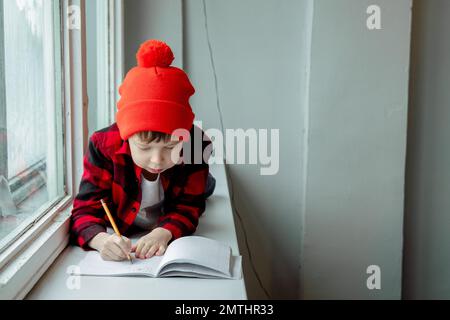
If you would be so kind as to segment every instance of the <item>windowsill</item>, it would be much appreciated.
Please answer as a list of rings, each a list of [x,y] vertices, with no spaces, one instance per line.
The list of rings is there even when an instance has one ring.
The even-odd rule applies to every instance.
[[[0,271],[0,299],[23,299],[28,292],[34,285],[59,254],[66,246],[68,242],[69,216],[70,216],[72,200],[70,196],[66,196],[45,216],[43,217],[34,225],[17,241],[0,255],[0,260],[13,256],[5,266]]]
[[[85,256],[86,252],[76,246],[67,246],[62,253],[48,269],[28,294],[25,299],[113,299],[223,299],[247,299],[244,278],[237,280],[211,279],[181,278],[116,277],[81,277],[79,288],[70,288],[71,277],[67,272]],[[210,171],[216,179],[216,188],[213,194],[207,201],[205,213],[201,217],[195,234],[218,240],[230,245],[233,255],[240,255],[229,195],[224,165],[210,165]]]

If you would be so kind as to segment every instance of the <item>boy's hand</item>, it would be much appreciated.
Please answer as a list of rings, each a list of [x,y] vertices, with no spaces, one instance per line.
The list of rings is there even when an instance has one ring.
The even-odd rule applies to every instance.
[[[135,245],[132,246],[131,251],[135,253],[136,258],[146,259],[151,257],[155,255],[159,256],[164,254],[168,243],[172,237],[172,233],[168,230],[160,227],[157,227],[148,234],[140,238]]]
[[[89,244],[93,248],[100,252],[101,256],[103,260],[113,261],[117,261],[126,260],[128,255],[131,251],[131,240],[125,237],[121,238],[115,234],[109,234],[105,232],[101,232],[92,239]]]

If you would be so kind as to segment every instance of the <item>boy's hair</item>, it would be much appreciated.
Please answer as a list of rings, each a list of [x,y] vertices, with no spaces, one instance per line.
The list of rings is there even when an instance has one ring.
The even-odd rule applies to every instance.
[[[141,132],[137,132],[137,136],[138,136],[140,140],[146,143],[150,143],[154,141],[158,143],[161,139],[165,142],[170,142],[171,140],[171,135],[169,134],[157,131],[139,131]]]

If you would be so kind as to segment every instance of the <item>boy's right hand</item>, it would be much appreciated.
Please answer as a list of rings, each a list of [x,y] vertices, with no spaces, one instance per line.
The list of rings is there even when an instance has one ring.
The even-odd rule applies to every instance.
[[[103,260],[114,261],[119,261],[126,260],[129,253],[130,255],[132,245],[131,240],[125,237],[121,238],[115,234],[109,234],[105,232],[101,232],[94,237],[89,243],[89,246],[99,252]]]

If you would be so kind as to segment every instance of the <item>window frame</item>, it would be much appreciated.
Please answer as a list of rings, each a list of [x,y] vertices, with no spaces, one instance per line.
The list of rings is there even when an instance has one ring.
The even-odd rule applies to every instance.
[[[101,128],[106,127],[115,121],[116,105],[120,97],[117,89],[123,79],[123,67],[124,63],[123,46],[123,9],[123,0],[107,0],[96,2],[96,21],[95,21],[97,37],[97,45],[95,49],[92,53],[95,57],[97,69],[96,96],[96,105],[95,128]],[[95,129],[90,128],[90,135]]]
[[[63,171],[65,179],[65,196],[61,199],[56,199],[47,209],[44,215],[34,221],[22,235],[0,254],[0,299],[23,299],[48,268],[65,248],[69,241],[69,231],[70,217],[74,195],[78,189],[83,171],[83,159],[88,141],[88,108],[86,62],[86,45],[85,0],[59,0],[61,41],[60,48],[61,88],[54,88],[60,90],[63,113],[63,128],[64,164]],[[122,80],[123,66],[123,0],[109,0],[110,33],[114,34],[114,40],[109,50],[114,54],[111,59],[115,76],[110,79],[116,85]],[[78,8],[80,28],[69,29],[69,16],[78,12],[68,10],[72,8]],[[111,104],[113,114],[118,95],[111,93],[115,95],[114,106]]]
[[[29,217],[16,228],[0,240],[0,270],[7,263],[10,257],[10,251],[8,248],[19,239],[42,218],[60,201],[66,196],[64,176],[62,165],[60,161],[52,161],[57,151],[64,145],[61,135],[62,128],[53,126],[57,132],[50,132],[48,138],[57,145],[57,150],[48,150],[47,155],[49,159],[42,159],[26,168],[23,172],[19,173],[8,181],[9,189],[14,200],[17,205],[26,200],[30,195],[29,184],[36,186],[45,184],[45,179],[38,173],[47,167],[49,172],[56,172],[56,174],[47,178],[47,189],[51,200],[41,205],[36,211],[36,213]],[[57,62],[61,60],[61,43],[62,39],[61,34],[55,38],[56,33],[48,35],[48,30],[60,30],[61,21],[54,15],[57,10],[61,11],[60,3],[56,0],[49,3],[52,9],[51,16],[44,15],[45,22],[43,28],[44,39],[49,41],[51,46],[44,45],[45,55],[45,64],[54,63],[51,73],[45,75],[44,81],[49,78],[53,80],[53,84],[45,93],[48,99],[50,112],[48,112],[47,120],[53,121],[56,120],[58,124],[62,124],[62,118],[63,110],[53,111],[57,105],[62,104],[62,94],[55,89],[62,86],[61,68],[63,67]],[[4,139],[2,154],[6,156],[2,171],[5,177],[8,177],[7,135]],[[2,83],[1,91],[3,104],[1,106],[1,113],[6,116],[6,96],[4,87],[5,79],[0,79]],[[0,15],[1,23],[3,26],[4,7],[3,9],[3,1],[0,5]],[[0,57],[2,66],[1,75],[5,76],[4,67],[4,54]],[[1,35],[2,39],[0,44],[0,48],[4,48],[3,33]],[[63,188],[63,194],[57,192],[61,185]],[[7,121],[1,125],[7,128]],[[7,255],[1,255],[5,251],[9,252]]]
[[[3,175],[7,176],[7,164],[8,158],[7,154],[6,125],[7,127],[6,118],[6,95],[4,94],[5,90],[5,57],[4,50],[0,50],[0,139],[3,135],[3,139],[5,139],[4,143],[0,143],[0,175],[5,174]],[[3,1],[0,1],[0,26],[4,25],[4,10]],[[0,48],[4,48],[4,34],[0,32]]]
[[[63,0],[56,1],[54,9],[59,9],[59,30],[55,29],[56,32],[60,31],[59,56],[55,56],[55,66],[61,77],[60,87],[55,88],[61,96],[60,102],[63,109],[63,128],[64,164],[63,171],[65,178],[65,196],[54,200],[42,213],[37,216],[35,221],[26,228],[23,233],[0,254],[0,299],[20,299],[28,292],[44,271],[43,266],[50,264],[68,243],[68,233],[70,210],[70,206],[74,189],[72,185],[75,181],[73,177],[74,164],[72,157],[81,151],[76,144],[71,143],[71,133],[75,133],[76,137],[80,135],[75,122],[78,118],[75,111],[77,101],[71,98],[79,91],[77,83],[77,70],[73,66],[81,52],[78,37],[69,31],[67,26],[68,6],[74,4],[75,1]],[[48,238],[55,238],[59,241],[47,242]],[[80,10],[80,19],[82,19],[82,10]],[[80,0],[79,5],[85,3]]]

